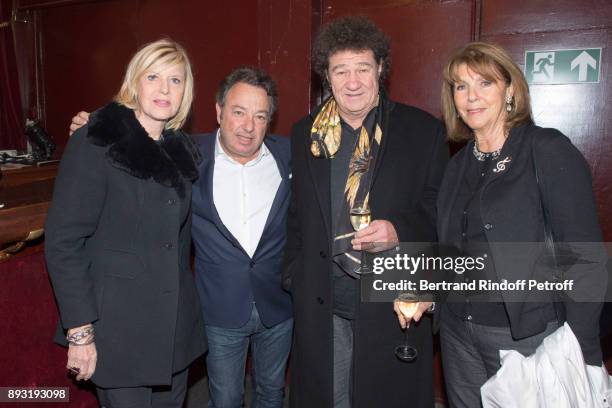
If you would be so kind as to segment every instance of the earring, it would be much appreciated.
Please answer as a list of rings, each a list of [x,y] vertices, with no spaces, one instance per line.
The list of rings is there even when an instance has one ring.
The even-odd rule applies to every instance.
[[[506,110],[507,112],[511,112],[512,110],[512,106],[513,98],[511,95],[507,95],[505,99],[506,105]]]

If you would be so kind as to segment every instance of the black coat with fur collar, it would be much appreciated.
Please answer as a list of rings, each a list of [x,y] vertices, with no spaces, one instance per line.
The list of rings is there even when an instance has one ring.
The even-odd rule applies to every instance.
[[[98,362],[92,381],[100,387],[126,387],[169,384],[172,374],[188,366],[193,359],[204,352],[205,342],[199,302],[190,269],[190,209],[191,183],[197,176],[198,153],[188,136],[179,131],[166,131],[160,144],[148,137],[131,110],[113,103],[93,113],[89,123],[71,137],[63,156],[47,221],[45,249],[48,267],[60,312],[61,333],[70,328],[94,322]]]

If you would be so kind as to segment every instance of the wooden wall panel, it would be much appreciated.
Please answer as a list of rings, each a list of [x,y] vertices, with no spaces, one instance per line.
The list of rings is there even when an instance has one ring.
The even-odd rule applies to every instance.
[[[608,0],[515,0],[511,1],[495,0],[482,0],[482,33],[491,36],[499,34],[518,33],[531,33],[551,31],[561,31],[567,33],[577,29],[609,27],[612,23],[612,2]]]
[[[60,148],[66,143],[70,118],[80,110],[93,110],[110,100],[119,88],[127,61],[137,46],[136,34],[128,23],[137,11],[136,2],[130,0],[121,2],[107,2],[46,9],[40,11],[42,24],[43,70],[46,120],[45,127],[55,140]]]
[[[87,3],[62,7],[46,8],[42,10],[46,105],[47,109],[46,126],[61,147],[67,141],[67,126],[74,113],[80,110],[92,110],[109,101],[119,88],[127,64],[131,56],[141,44],[168,36],[178,41],[187,49],[194,67],[196,98],[194,102],[192,118],[188,128],[194,132],[205,132],[213,130],[216,126],[214,110],[214,94],[221,79],[232,69],[240,65],[258,65],[257,20],[257,3],[250,1],[224,3],[220,2],[201,2],[197,0],[177,0],[172,2],[153,0],[145,2],[132,0]]]
[[[320,9],[319,0],[290,1],[282,0],[259,0],[259,53],[258,57],[260,66],[271,74],[277,83],[279,96],[279,108],[272,127],[272,132],[288,135],[292,124],[308,113],[310,109],[312,97],[311,86],[310,52],[312,44],[312,33],[317,30],[320,24]]]
[[[103,1],[108,1],[106,0],[16,0],[20,9],[36,9],[52,7],[58,7],[71,5],[75,5],[85,3],[89,3]],[[118,0],[112,0],[115,1],[120,1]]]
[[[506,2],[485,0],[482,7],[482,18],[481,39],[497,43],[507,49],[519,65],[524,69],[524,53],[528,50],[546,50],[602,47],[602,61],[599,84],[531,84],[530,90],[534,120],[540,126],[557,128],[567,135],[585,156],[593,172],[593,184],[599,208],[599,215],[605,239],[612,240],[612,191],[609,187],[612,183],[612,164],[608,159],[612,154],[612,82],[608,79],[612,60],[610,51],[612,44],[612,3],[593,0],[586,1],[534,2],[519,0],[520,14]]]
[[[420,107],[439,117],[440,110],[441,69],[451,51],[471,39],[473,1],[408,1],[384,0],[378,1],[358,0],[325,0],[324,5],[324,23],[339,16],[350,14],[360,14],[365,15],[377,23],[391,39],[392,47],[392,64],[388,87],[391,97],[399,101]]]
[[[141,35],[140,43],[154,40],[165,34],[184,45],[189,53],[194,69],[196,97],[194,101],[192,119],[189,128],[194,132],[209,132],[215,129],[217,125],[214,105],[215,101],[214,97],[220,81],[234,68],[245,65],[258,66],[258,45],[257,41],[258,23],[258,5],[256,1],[225,2],[221,1],[179,0],[170,2],[163,0],[142,2],[138,20],[138,30]]]

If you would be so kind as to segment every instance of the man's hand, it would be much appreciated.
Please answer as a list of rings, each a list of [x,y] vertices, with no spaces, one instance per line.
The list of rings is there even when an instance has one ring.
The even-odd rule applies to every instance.
[[[373,253],[383,251],[392,248],[398,244],[398,236],[394,227],[388,220],[374,220],[369,225],[369,226],[358,231],[351,242],[353,249],[358,251],[363,250]]]
[[[77,115],[72,118],[72,122],[71,122],[69,130],[69,134],[70,136],[77,130],[88,122],[90,113],[84,111],[80,111]]]
[[[403,314],[398,306],[398,302],[397,298],[394,302],[394,310],[398,318],[399,323],[402,329],[408,328],[412,320],[418,322],[424,313],[427,312],[432,305],[432,302],[418,302],[417,310],[414,314],[411,319]]]

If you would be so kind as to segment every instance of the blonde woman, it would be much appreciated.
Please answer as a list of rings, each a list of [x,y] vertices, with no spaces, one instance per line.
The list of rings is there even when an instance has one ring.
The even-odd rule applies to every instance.
[[[148,44],[135,54],[129,64],[121,88],[114,101],[93,113],[88,124],[72,136],[64,153],[46,226],[46,258],[60,313],[58,340],[68,345],[67,368],[80,380],[91,380],[96,386],[101,405],[105,407],[181,407],[186,390],[188,365],[205,350],[205,343],[200,308],[189,264],[191,183],[197,176],[198,153],[187,136],[180,129],[188,115],[193,96],[193,79],[189,60],[181,45],[166,39]]]

